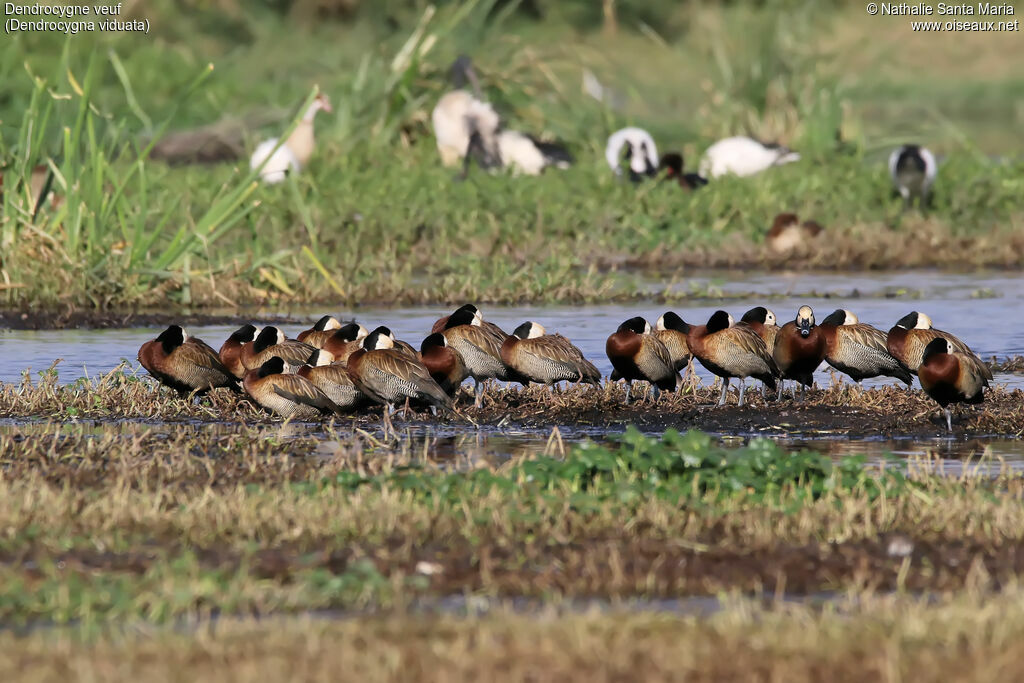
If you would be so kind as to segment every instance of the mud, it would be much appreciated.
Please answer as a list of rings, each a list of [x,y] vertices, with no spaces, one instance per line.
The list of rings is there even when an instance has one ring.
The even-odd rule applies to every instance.
[[[0,329],[23,330],[98,329],[143,328],[161,328],[173,324],[192,326],[221,325],[241,325],[253,321],[252,315],[223,315],[144,312],[72,310],[60,311],[22,311],[2,310],[0,314]],[[268,324],[308,325],[308,320],[286,316],[261,315],[259,319]]]

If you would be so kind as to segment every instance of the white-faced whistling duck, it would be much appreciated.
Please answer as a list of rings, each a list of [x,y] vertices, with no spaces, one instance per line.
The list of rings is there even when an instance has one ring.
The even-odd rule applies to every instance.
[[[294,374],[285,374],[286,364],[284,360],[276,356],[267,360],[257,368],[247,371],[243,380],[243,387],[248,395],[262,407],[287,419],[309,420],[318,418],[322,415],[340,413],[340,408],[330,400],[328,396],[307,379]]]
[[[530,381],[541,384],[554,384],[561,381],[580,382],[600,386],[601,374],[594,365],[584,358],[582,352],[565,337],[559,334],[548,335],[542,325],[530,321],[522,324],[504,342],[501,348],[501,359],[508,366]]]
[[[679,315],[672,311],[668,311],[659,317],[656,323],[653,335],[665,345],[670,354],[674,369],[678,371],[684,370],[688,365],[692,357],[687,342],[687,337],[690,327]]]
[[[387,334],[377,329],[362,340],[360,349],[349,357],[347,369],[357,387],[372,400],[385,406],[387,412],[393,412],[395,404],[406,399],[425,402],[430,405],[450,410],[452,400],[431,376],[426,367],[405,352],[394,347],[394,340]]]
[[[744,405],[745,389],[745,378],[752,377],[761,381],[774,391],[779,371],[765,342],[754,329],[746,325],[733,325],[733,318],[725,311],[720,310],[711,315],[706,325],[692,325],[687,340],[691,353],[706,369],[722,379],[722,387],[718,405],[725,405],[730,379],[734,377],[740,380],[738,406]]]
[[[819,323],[818,327],[826,342],[825,359],[827,363],[837,370],[848,375],[858,383],[864,379],[881,376],[895,377],[910,386],[913,377],[888,351],[886,345],[886,334],[873,326],[860,322],[852,312],[844,309],[837,309]]]
[[[336,318],[330,315],[325,315],[318,320],[312,327],[299,333],[296,337],[298,341],[306,343],[315,348],[322,348],[327,339],[331,337],[335,331],[342,327],[342,323]]]
[[[779,328],[777,324],[777,318],[773,311],[762,306],[758,306],[749,310],[742,316],[738,325],[747,326],[756,331],[765,343],[770,353],[773,352],[775,341]]]
[[[429,335],[422,341],[419,358],[421,363],[426,367],[432,378],[448,395],[454,397],[464,380],[470,376],[460,353],[448,345],[444,335],[438,332]]]
[[[930,201],[930,192],[937,173],[937,165],[934,155],[927,149],[918,145],[906,144],[893,151],[889,158],[888,166],[895,193],[903,198],[905,208],[909,208],[915,200],[922,209]]]
[[[315,349],[311,346],[297,340],[287,339],[282,331],[277,326],[267,326],[262,329],[253,342],[243,345],[240,356],[243,367],[248,371],[260,368],[266,361],[273,357],[279,357],[289,365],[296,367],[305,363]]]
[[[501,347],[507,335],[499,336],[494,330],[483,325],[478,312],[475,314],[467,309],[460,309],[453,313],[449,318],[442,333],[445,337],[448,345],[460,353],[470,375],[475,380],[475,405],[480,408],[483,400],[484,382],[490,379],[519,382],[525,386],[529,381],[504,363],[501,358]]]
[[[952,433],[951,414],[948,405],[955,403],[980,404],[983,400],[983,389],[988,386],[987,368],[974,354],[958,352],[951,342],[940,337],[934,339],[926,345],[923,354],[923,360],[917,371],[923,390],[941,406],[945,414],[948,430]]]
[[[806,387],[813,385],[813,373],[824,360],[826,346],[824,337],[816,326],[813,311],[809,306],[803,305],[798,311],[795,319],[784,324],[778,332],[773,352],[773,357],[784,379],[796,380],[801,386],[800,399],[804,398]],[[779,390],[779,401],[783,391]]]
[[[241,356],[243,348],[246,344],[252,344],[259,332],[259,328],[247,323],[231,334],[221,347],[219,351],[219,357],[222,363],[234,377],[240,380],[244,377],[246,369],[242,363]]]
[[[634,317],[622,323],[606,342],[606,353],[614,368],[611,380],[625,379],[627,383],[626,400],[627,405],[631,397],[631,385],[634,380],[647,382],[655,387],[656,399],[659,390],[674,391],[681,379],[674,365],[670,351],[663,342],[653,335],[649,324],[643,317]]]
[[[214,388],[225,387],[238,391],[236,379],[222,363],[217,353],[201,339],[190,337],[181,326],[171,325],[153,340],[145,342],[138,351],[138,361],[154,378],[184,395],[194,392],[204,393]]]
[[[974,356],[982,366],[984,379],[993,380],[990,369],[971,350],[967,345],[953,334],[933,328],[931,318],[923,313],[914,311],[901,318],[888,332],[886,345],[889,352],[895,358],[912,374],[916,375],[918,368],[923,361],[924,348],[935,338],[943,338],[950,342],[957,352]]]
[[[323,392],[341,409],[351,409],[363,404],[368,400],[356,386],[346,368],[338,364],[333,363],[333,356],[328,352],[318,348],[311,355],[307,362],[296,371],[297,375],[308,380]]]
[[[466,310],[471,314],[476,323],[492,334],[496,340],[500,339],[501,344],[509,335],[502,330],[499,326],[491,322],[484,320],[482,314],[474,304],[465,304],[456,309],[455,314]],[[432,326],[431,333],[443,333],[451,316],[452,315],[446,315],[434,322]]]
[[[346,364],[349,356],[354,352],[359,349],[361,340],[367,336],[369,332],[363,325],[355,322],[346,324],[334,331],[332,335],[325,340],[321,348],[331,354],[335,362],[342,365]]]

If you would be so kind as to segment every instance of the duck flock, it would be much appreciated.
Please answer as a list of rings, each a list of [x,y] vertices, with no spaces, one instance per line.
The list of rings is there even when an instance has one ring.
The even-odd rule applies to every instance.
[[[518,174],[537,175],[549,167],[568,169],[575,161],[564,145],[555,141],[544,141],[531,134],[506,128],[501,117],[484,97],[469,57],[460,56],[449,70],[455,89],[442,95],[432,112],[431,119],[441,163],[446,166],[463,166],[459,178],[465,179],[474,160],[481,169],[491,170],[507,168]],[[668,152],[659,157],[655,140],[646,130],[636,127],[627,127],[613,133],[607,140],[605,158],[613,173],[636,182],[659,176],[688,190],[695,190],[708,184],[709,180],[728,175],[751,176],[777,166],[799,161],[800,154],[778,144],[762,142],[747,136],[734,136],[715,142],[706,150],[697,173],[684,171],[684,157],[678,152]],[[308,162],[314,150],[314,119],[319,111],[332,112],[328,96],[318,92],[288,139],[271,138],[258,145],[249,162],[266,183],[280,183],[291,173],[298,173]],[[936,157],[927,149],[915,144],[906,144],[894,150],[889,157],[888,166],[894,192],[902,197],[906,206],[927,204],[937,172]],[[789,234],[790,239],[803,228],[799,224]]]
[[[548,333],[538,322],[526,321],[509,334],[484,318],[476,306],[468,303],[436,321],[417,350],[382,325],[371,331],[357,322],[343,323],[329,314],[290,340],[277,326],[242,325],[217,350],[173,324],[139,349],[138,360],[153,377],[185,396],[222,388],[245,394],[268,411],[289,419],[307,420],[383,407],[386,418],[400,405],[454,412],[463,381],[474,379],[474,406],[482,408],[487,384],[492,380],[523,384],[585,383],[601,388],[602,374],[566,336]],[[606,353],[614,369],[608,381],[626,381],[625,403],[629,404],[634,380],[652,385],[655,405],[661,392],[673,392],[683,384],[681,374],[694,359],[722,380],[718,406],[726,404],[730,380],[739,380],[738,406],[744,405],[746,378],[758,379],[782,401],[785,379],[800,385],[800,400],[822,362],[858,381],[874,377],[893,377],[910,387],[916,374],[924,391],[943,408],[948,429],[952,432],[951,403],[979,404],[993,375],[987,365],[953,334],[934,328],[928,315],[914,311],[900,319],[887,333],[859,321],[854,313],[839,308],[818,323],[810,306],[801,306],[793,319],[780,326],[773,311],[759,306],[747,311],[737,323],[727,311],[717,311],[703,324],[688,324],[674,311],[664,313],[653,328],[642,316],[624,321],[606,340]]]

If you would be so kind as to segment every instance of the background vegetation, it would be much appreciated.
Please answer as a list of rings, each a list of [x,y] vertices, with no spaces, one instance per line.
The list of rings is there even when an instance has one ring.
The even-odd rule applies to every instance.
[[[6,164],[0,238],[0,299],[6,307],[68,305],[104,308],[161,304],[218,305],[279,300],[404,301],[590,299],[607,296],[622,265],[674,268],[741,261],[774,265],[761,249],[762,235],[775,212],[795,210],[830,226],[830,245],[884,243],[884,254],[847,249],[806,260],[808,265],[891,266],[909,262],[1019,264],[1024,167],[1018,130],[1024,121],[1024,79],[1016,68],[1023,49],[1016,34],[912,34],[905,20],[868,17],[858,3],[543,2],[479,0],[463,3],[308,1],[255,2],[125,3],[124,16],[150,19],[151,34],[17,35],[0,49],[0,156]],[[567,142],[580,163],[572,170],[529,179],[477,173],[461,184],[438,165],[428,113],[446,85],[447,66],[460,51],[474,56],[488,96],[513,126]],[[709,142],[742,132],[789,144],[803,153],[806,161],[751,179],[725,179],[691,196],[667,184],[636,187],[615,181],[601,159],[606,134],[625,123],[649,127],[663,149],[682,149],[692,168]],[[306,173],[278,187],[257,187],[248,171],[248,153],[259,139],[285,131],[316,83],[331,96],[336,112],[317,119],[318,150]],[[944,159],[934,209],[929,215],[905,214],[891,197],[883,163],[891,147],[910,139],[928,143]],[[202,165],[170,165],[147,156],[164,133],[203,127],[240,158]],[[41,163],[54,172],[54,198],[34,218],[30,171]],[[602,85],[601,93],[582,87],[587,71]]]

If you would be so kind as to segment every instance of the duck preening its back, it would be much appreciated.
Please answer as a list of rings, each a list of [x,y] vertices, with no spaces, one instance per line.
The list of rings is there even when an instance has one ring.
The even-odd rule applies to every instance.
[[[214,388],[224,387],[237,390],[237,381],[221,361],[216,351],[200,339],[190,336],[180,325],[171,325],[156,338],[143,344],[138,353],[139,363],[157,380],[184,395],[193,392],[204,393]]]

